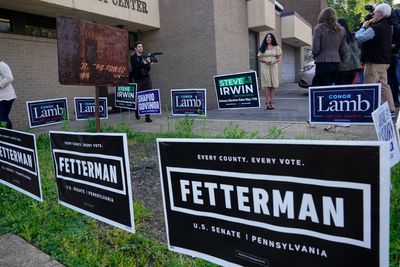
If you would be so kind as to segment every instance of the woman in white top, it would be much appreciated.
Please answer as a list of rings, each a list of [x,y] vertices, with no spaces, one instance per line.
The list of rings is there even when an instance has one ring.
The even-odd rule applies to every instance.
[[[0,127],[7,127],[8,129],[12,129],[12,124],[9,118],[9,114],[13,103],[16,97],[14,89],[11,83],[14,79],[11,71],[8,65],[0,59]]]

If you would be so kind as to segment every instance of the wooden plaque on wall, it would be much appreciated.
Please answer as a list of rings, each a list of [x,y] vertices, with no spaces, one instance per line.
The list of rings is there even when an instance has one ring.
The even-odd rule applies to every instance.
[[[93,22],[85,21],[63,16],[57,16],[58,54],[59,81],[61,84],[72,85],[109,86],[128,85],[129,74],[128,73],[129,56],[128,47],[128,31],[99,24]]]

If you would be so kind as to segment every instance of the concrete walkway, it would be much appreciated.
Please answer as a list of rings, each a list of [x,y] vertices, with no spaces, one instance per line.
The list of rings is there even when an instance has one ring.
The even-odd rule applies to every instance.
[[[5,234],[0,237],[0,266],[3,267],[62,267],[63,265],[58,262],[54,260],[50,259],[50,257],[33,246],[21,238],[13,234]]]

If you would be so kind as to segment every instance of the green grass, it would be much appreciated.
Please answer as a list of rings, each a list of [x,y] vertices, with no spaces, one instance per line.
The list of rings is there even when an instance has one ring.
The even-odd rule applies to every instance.
[[[139,201],[135,202],[135,226],[138,234],[132,234],[104,224],[58,204],[55,181],[50,150],[49,139],[47,135],[42,135],[37,139],[44,202],[40,203],[0,184],[0,235],[9,232],[15,233],[54,258],[68,266],[183,266],[208,265],[204,261],[196,260],[170,252],[165,245],[161,245],[155,240],[147,238],[140,233],[145,219],[153,215]],[[142,136],[144,140],[154,140],[155,136]]]
[[[391,193],[390,222],[390,267],[400,267],[400,164],[396,164],[392,169],[391,175],[392,189]]]
[[[215,266],[205,261],[184,256],[168,251],[166,246],[144,236],[141,232],[146,220],[154,216],[139,201],[135,201],[135,223],[137,234],[131,234],[104,224],[58,204],[48,134],[37,137],[38,150],[44,202],[40,203],[29,198],[20,193],[0,184],[0,235],[9,232],[17,234],[55,259],[68,266],[209,266]],[[390,267],[400,267],[400,163],[392,169],[391,215],[390,238]],[[130,142],[154,142],[156,137],[172,137],[193,136],[193,124],[191,118],[184,118],[178,125],[175,132],[159,134],[135,132],[127,127],[122,120],[116,128],[106,125],[102,127],[102,132],[126,132]],[[257,132],[249,132],[236,125],[229,125],[224,131],[223,138],[261,138]],[[284,138],[284,132],[276,128],[270,128],[267,138]],[[93,122],[88,122],[87,130],[93,131]],[[305,135],[302,139],[308,139]]]

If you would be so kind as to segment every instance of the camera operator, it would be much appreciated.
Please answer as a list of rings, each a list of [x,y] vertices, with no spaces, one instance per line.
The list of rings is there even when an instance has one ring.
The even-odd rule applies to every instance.
[[[388,101],[389,107],[393,115],[394,115],[395,108],[393,98],[390,87],[389,88],[387,77],[387,71],[391,62],[392,30],[391,26],[388,19],[391,13],[391,7],[385,3],[383,4],[379,4],[375,9],[371,20],[364,22],[361,29],[356,34],[357,43],[362,44],[361,61],[365,63],[365,83],[381,83],[381,96],[382,102]]]
[[[130,61],[132,69],[131,77],[132,77],[134,82],[137,83],[137,88],[138,92],[150,89],[152,88],[152,85],[149,73],[152,64],[150,58],[143,58],[143,44],[140,42],[135,42],[134,47],[135,53],[131,56]],[[149,114],[145,116],[145,122],[153,122]],[[136,119],[140,120],[140,116],[138,112],[138,106],[135,112]]]

